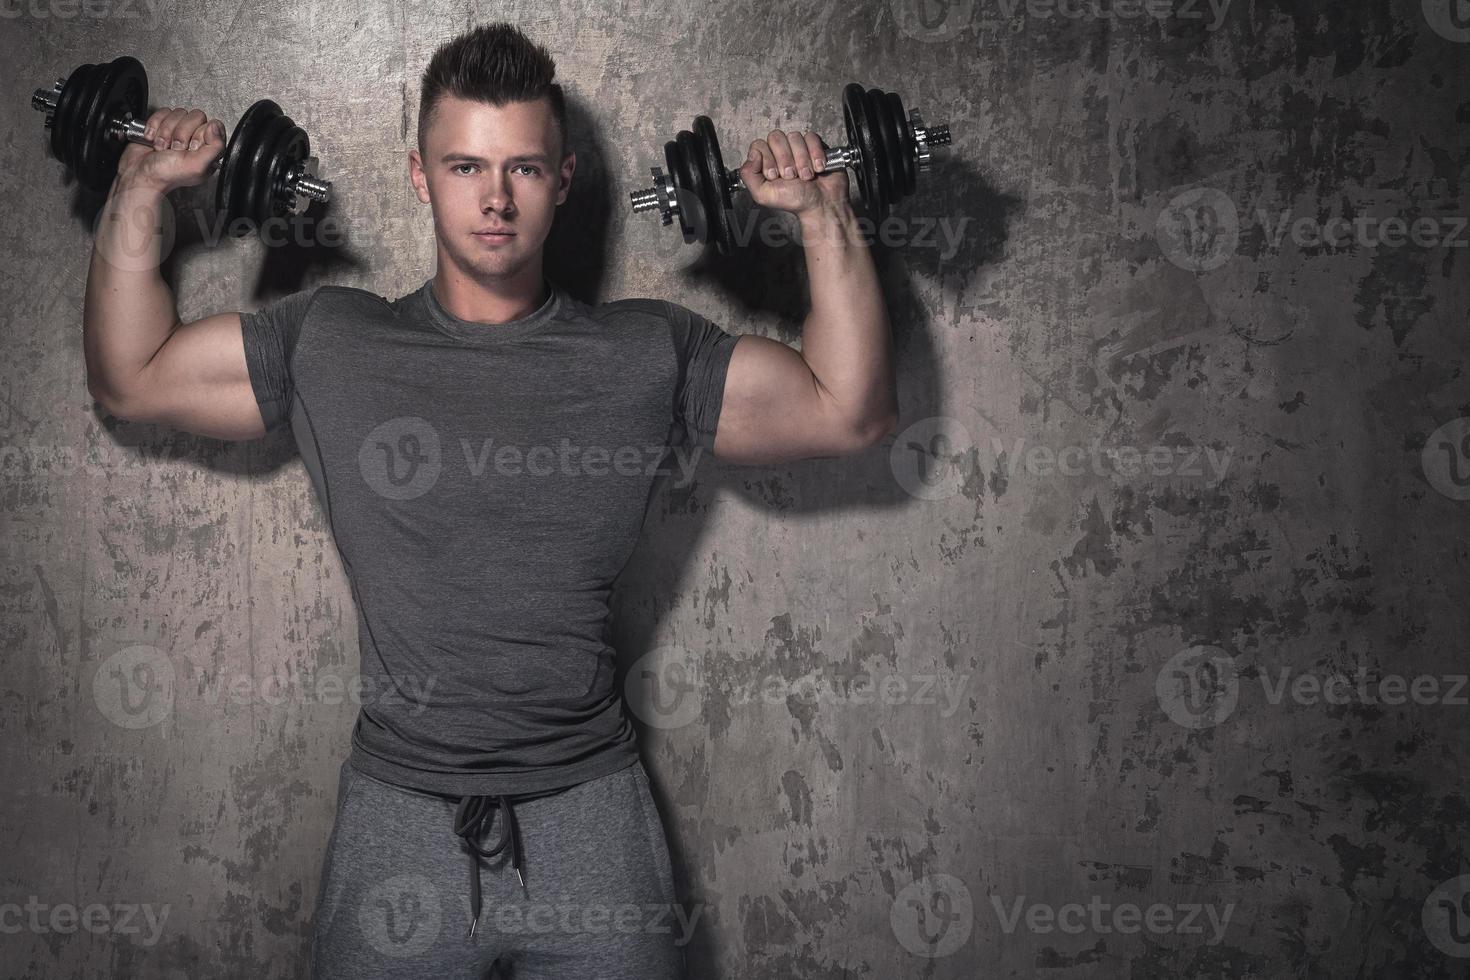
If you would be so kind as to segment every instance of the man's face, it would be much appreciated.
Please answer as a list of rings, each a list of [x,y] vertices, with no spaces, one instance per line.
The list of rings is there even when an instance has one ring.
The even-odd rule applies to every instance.
[[[548,98],[497,106],[445,96],[437,103],[422,151],[410,151],[410,175],[420,200],[431,205],[440,252],[466,275],[483,283],[509,278],[539,258],[558,206],[567,198],[576,157],[569,152],[558,160],[561,141]],[[493,229],[506,235],[487,234]]]

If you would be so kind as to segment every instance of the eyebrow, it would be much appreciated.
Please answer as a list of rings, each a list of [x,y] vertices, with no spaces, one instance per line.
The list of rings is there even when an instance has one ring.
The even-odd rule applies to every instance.
[[[489,165],[490,161],[472,154],[451,152],[440,157],[441,164],[458,163],[473,163],[481,165]],[[548,158],[545,154],[521,154],[507,158],[505,162],[512,165],[525,162],[539,163],[544,165],[548,163]]]

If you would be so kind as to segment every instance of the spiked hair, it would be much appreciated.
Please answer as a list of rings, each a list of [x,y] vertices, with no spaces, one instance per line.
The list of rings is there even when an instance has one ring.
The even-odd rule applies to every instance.
[[[422,153],[426,135],[439,99],[448,96],[502,106],[508,102],[531,101],[547,96],[566,152],[568,142],[565,102],[561,86],[554,82],[555,62],[546,48],[535,43],[513,24],[499,22],[476,27],[446,42],[435,51],[422,78],[418,128],[418,147]]]

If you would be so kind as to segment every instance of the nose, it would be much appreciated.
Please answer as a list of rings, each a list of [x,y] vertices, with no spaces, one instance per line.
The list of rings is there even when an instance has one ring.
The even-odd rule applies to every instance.
[[[509,192],[509,184],[502,173],[492,171],[486,175],[481,202],[482,214],[493,212],[509,213],[513,212],[513,201]]]

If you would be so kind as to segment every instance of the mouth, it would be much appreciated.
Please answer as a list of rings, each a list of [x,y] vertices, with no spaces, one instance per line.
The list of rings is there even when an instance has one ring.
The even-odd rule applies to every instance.
[[[488,229],[473,233],[475,237],[485,241],[494,242],[505,242],[515,237],[515,233],[507,229]]]

